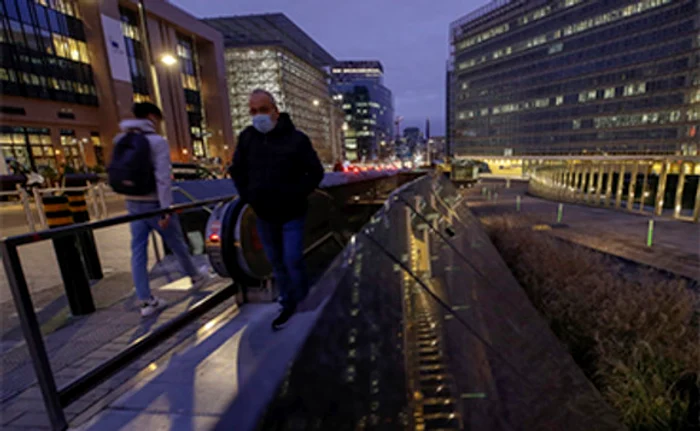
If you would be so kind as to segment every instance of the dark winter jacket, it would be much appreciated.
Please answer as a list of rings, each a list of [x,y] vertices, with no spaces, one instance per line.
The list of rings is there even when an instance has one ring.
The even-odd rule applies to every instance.
[[[322,181],[324,174],[323,167],[308,137],[302,132],[296,129],[288,114],[282,113],[279,117],[275,128],[267,134],[259,133],[252,125],[242,131],[239,137],[232,164],[229,171],[242,200],[251,205],[259,218],[272,223],[283,223],[305,215],[307,208],[307,198]]]

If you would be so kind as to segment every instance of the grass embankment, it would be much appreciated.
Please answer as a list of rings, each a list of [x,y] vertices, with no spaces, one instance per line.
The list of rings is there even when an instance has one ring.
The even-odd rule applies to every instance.
[[[623,421],[631,430],[685,430],[688,425],[690,392],[698,387],[700,376],[700,339],[698,294],[687,288],[686,281],[665,277],[651,270],[631,271],[618,261],[587,249],[560,241],[543,232],[535,232],[523,225],[523,218],[500,217],[484,220],[491,238],[536,307],[547,318],[552,329],[567,346],[573,357],[611,405],[618,410]]]

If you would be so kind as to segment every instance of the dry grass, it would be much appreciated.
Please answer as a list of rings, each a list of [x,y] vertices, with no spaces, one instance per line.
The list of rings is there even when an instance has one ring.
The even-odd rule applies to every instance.
[[[542,232],[533,232],[521,218],[499,217],[484,221],[492,239],[535,305],[548,320],[555,333],[568,347],[573,356],[611,405],[618,409],[625,424],[632,430],[683,430],[687,425],[689,400],[688,387],[697,387],[700,373],[700,330],[698,324],[698,294],[687,288],[685,281],[668,279],[652,271],[632,272],[616,261],[590,250],[564,243]]]

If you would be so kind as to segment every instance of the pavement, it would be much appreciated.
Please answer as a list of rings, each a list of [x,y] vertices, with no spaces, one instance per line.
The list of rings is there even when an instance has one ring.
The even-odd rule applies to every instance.
[[[141,319],[129,269],[128,227],[118,227],[97,232],[96,236],[106,277],[91,287],[97,311],[87,316],[76,317],[71,316],[53,255],[53,248],[44,243],[20,248],[24,267],[33,287],[32,297],[44,338],[46,348],[58,387],[63,387],[127,347],[133,342],[185,310],[230,281],[214,278],[210,284],[199,290],[192,290],[189,278],[183,276],[176,261],[170,256],[157,263],[151,250],[151,285],[154,293],[168,301],[169,307],[159,315],[146,319]],[[5,295],[0,305],[2,311],[0,333],[0,426],[4,429],[48,429],[49,425],[29,355],[12,301]],[[122,384],[183,339],[196,331],[197,327],[191,324],[189,329],[182,331],[67,408],[66,413],[69,420]],[[206,256],[195,256],[196,264],[203,270],[209,270]],[[3,276],[3,291],[6,295],[6,281]],[[207,320],[215,317],[210,312],[205,315]]]
[[[565,203],[563,207],[563,217],[561,223],[557,223],[558,202],[542,199],[527,195],[527,185],[523,182],[512,182],[510,189],[505,188],[505,183],[501,181],[486,181],[465,192],[470,208],[476,216],[486,220],[492,217],[508,215],[521,215],[525,222],[535,221],[553,226],[548,232],[557,237],[626,260],[638,263],[685,278],[700,281],[700,225],[665,217],[657,217],[648,213],[630,212],[623,210]],[[653,247],[646,246],[649,220],[654,219]],[[483,187],[492,190],[492,200],[482,194]],[[516,207],[517,195],[521,200],[520,212]]]
[[[25,213],[23,207],[19,204],[15,202],[4,202],[0,204],[0,238],[8,236],[20,235],[30,231]],[[107,209],[107,217],[113,217],[119,215],[124,214],[125,210],[123,197],[115,194],[107,194],[105,198],[105,202]],[[31,208],[33,218],[36,224],[36,228],[39,229],[39,218],[35,207],[32,203]]]

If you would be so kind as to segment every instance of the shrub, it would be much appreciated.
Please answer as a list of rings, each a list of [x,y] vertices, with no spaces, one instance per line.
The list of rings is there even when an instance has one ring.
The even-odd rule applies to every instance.
[[[698,294],[689,288],[684,280],[671,278],[652,270],[633,268],[610,257],[557,239],[543,232],[536,232],[531,229],[532,221],[520,217],[507,216],[483,219],[492,239],[534,304],[548,320],[553,331],[568,347],[573,357],[611,405],[618,409],[625,424],[632,430],[681,430],[688,425],[689,396],[685,386],[698,386],[700,371],[700,329],[698,323]]]

